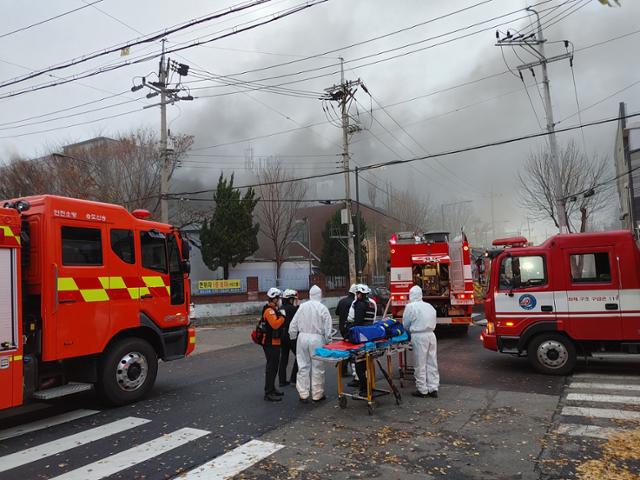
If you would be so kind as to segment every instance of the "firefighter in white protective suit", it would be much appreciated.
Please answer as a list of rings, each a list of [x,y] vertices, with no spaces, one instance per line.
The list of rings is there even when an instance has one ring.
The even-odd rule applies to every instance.
[[[321,347],[330,341],[332,329],[332,318],[326,306],[321,303],[322,293],[318,286],[314,285],[309,292],[309,301],[301,304],[293,318],[289,330],[290,339],[297,339],[296,348],[296,358],[298,365],[298,370],[296,382],[296,386],[301,402],[308,403],[310,394],[314,402],[320,402],[326,398],[324,393],[325,369],[323,362],[315,360],[311,358],[317,348]]]
[[[415,284],[409,291],[409,303],[406,307],[403,314],[403,323],[406,330],[410,333],[414,356],[414,371],[417,391],[413,392],[413,396],[424,398],[427,397],[438,398],[439,374],[437,362],[437,343],[434,331],[437,320],[437,315],[433,306],[423,300],[423,290]]]

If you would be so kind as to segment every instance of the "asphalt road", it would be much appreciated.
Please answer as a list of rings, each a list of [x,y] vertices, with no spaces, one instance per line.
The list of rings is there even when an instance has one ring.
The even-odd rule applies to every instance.
[[[285,446],[272,457],[242,472],[241,478],[350,478],[362,475],[383,478],[426,478],[448,474],[450,478],[539,478],[536,463],[542,447],[542,439],[551,424],[565,385],[565,378],[536,375],[526,361],[484,350],[479,339],[480,327],[473,327],[467,336],[441,334],[439,341],[439,360],[442,382],[440,399],[427,401],[410,397],[411,384],[405,385],[403,405],[397,408],[390,397],[381,398],[372,418],[361,405],[351,405],[345,410],[337,409],[334,371],[327,371],[327,401],[320,405],[299,404],[294,387],[286,387],[284,401],[275,405],[262,400],[264,358],[260,348],[248,343],[249,325],[222,329],[204,329],[199,332],[200,353],[183,360],[161,365],[156,386],[150,396],[137,404],[119,408],[105,408],[91,393],[0,415],[0,479],[101,479],[171,479],[256,438]],[[342,450],[336,452],[314,442],[315,435],[327,429],[334,431],[331,448],[343,441],[343,428],[350,442],[379,428],[385,433],[389,423],[415,435],[415,459],[400,442],[403,462],[369,462]],[[83,417],[2,440],[36,421],[52,422],[60,415],[74,415],[83,410],[96,410]],[[343,464],[353,461],[348,474],[330,469],[333,464]],[[446,461],[436,456],[448,448],[455,448]],[[503,448],[513,442],[524,440],[520,448]],[[306,464],[311,458],[317,465]]]

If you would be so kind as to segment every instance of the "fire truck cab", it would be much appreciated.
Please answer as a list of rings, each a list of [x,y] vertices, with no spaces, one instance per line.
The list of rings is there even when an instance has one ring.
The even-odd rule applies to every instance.
[[[492,257],[489,288],[485,302],[487,325],[482,335],[483,344],[488,349],[520,356],[525,354],[534,368],[543,373],[565,375],[573,370],[578,355],[589,356],[595,353],[640,353],[640,251],[632,235],[625,231],[555,235],[539,246],[527,246],[527,239],[520,237],[493,241],[497,249],[488,253]]]
[[[436,309],[438,325],[448,325],[466,331],[472,320],[472,310],[474,303],[474,293],[469,246],[463,233],[450,242],[448,232],[429,232],[422,234],[410,232],[402,232],[393,235],[389,242],[390,260],[390,283],[392,315],[396,318],[401,317],[409,300],[409,290],[414,285],[419,285],[423,291],[423,298]]]
[[[0,377],[0,408],[16,406],[30,399],[45,400],[89,389],[94,385],[102,398],[112,404],[123,404],[138,400],[150,390],[155,380],[159,358],[166,361],[185,357],[195,348],[195,330],[189,326],[189,248],[178,230],[168,225],[146,220],[147,211],[129,212],[120,206],[53,196],[37,196],[8,201],[0,211]]]

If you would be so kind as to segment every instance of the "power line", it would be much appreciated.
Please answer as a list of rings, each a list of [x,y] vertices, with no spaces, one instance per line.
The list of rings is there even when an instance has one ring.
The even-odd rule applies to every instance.
[[[163,53],[154,53],[144,57],[120,63],[102,67],[92,71],[85,72],[71,76],[59,81],[46,84],[42,84],[21,90],[10,92],[1,96],[0,99],[9,98],[65,84],[119,69],[128,66],[145,62],[161,56]],[[312,0],[279,14],[273,15],[264,21],[241,28],[234,28],[228,33],[200,42],[195,42],[185,46],[168,49],[165,53],[168,54],[189,49],[194,47],[226,38],[272,23],[312,7],[330,1],[328,0]],[[261,2],[269,1],[271,0],[257,0]],[[24,81],[23,78],[18,81]]]
[[[255,0],[248,4],[240,4],[197,19],[192,20],[177,26],[171,27],[160,32],[156,33],[112,47],[109,47],[101,51],[88,54],[39,70],[31,72],[23,76],[8,80],[4,82],[0,82],[0,88],[8,86],[41,76],[52,71],[61,70],[79,64],[116,52],[139,45],[156,41],[171,34],[199,24],[213,20],[271,1],[272,0]],[[86,5],[79,8],[86,8],[91,5]]]
[[[97,103],[126,94],[130,90],[126,90],[123,92],[114,94],[94,100],[57,110],[42,114],[29,117],[22,118],[18,120],[14,120],[9,122],[0,123],[0,126],[5,126],[45,117],[53,115],[57,113],[61,113],[85,106]]]
[[[0,136],[0,139],[11,139],[21,137],[50,132],[63,129],[95,123],[101,121],[120,117],[134,113],[143,111],[143,109],[134,109],[121,113],[103,117],[91,120],[63,126],[42,130],[18,134],[14,134],[6,136]]]
[[[52,122],[60,120],[74,117],[104,110],[117,107],[124,105],[133,103],[137,102],[137,99],[132,99],[117,103],[104,106],[94,109],[83,111],[78,112],[70,114],[27,123],[19,124],[20,125],[2,126],[0,127],[0,131],[6,130],[10,130],[20,128]],[[94,101],[89,103],[95,103]]]
[[[27,25],[6,33],[0,35],[0,39],[32,28],[49,22],[65,16],[94,5],[103,1],[104,0],[96,0],[92,2],[68,11],[66,11],[38,22]]]
[[[640,80],[637,80],[632,83],[601,99],[582,109],[580,112],[581,113],[594,107],[598,105],[635,86],[640,84]],[[565,121],[578,115],[578,112],[576,112],[556,122],[557,125]]]
[[[423,26],[434,22],[463,12],[484,4],[489,3],[494,0],[484,0],[471,6],[429,19],[407,27],[361,41],[320,53],[311,55],[298,59],[290,61],[235,73],[231,76],[238,76],[258,72],[289,65],[317,58],[325,56],[334,53],[339,52],[379,40]],[[330,66],[338,65],[336,63]]]
[[[525,9],[519,9],[509,13],[498,16],[437,35],[389,49],[345,61],[345,63],[350,63],[363,60],[406,48],[412,46],[420,44],[436,39],[448,36],[454,33],[469,29],[498,19],[510,16]],[[527,14],[525,16],[509,20],[500,24],[494,25],[466,34],[424,47],[418,49],[400,53],[392,56],[349,68],[356,69],[381,63],[446,44],[491,30],[498,26],[507,24],[520,19],[527,18]],[[296,76],[326,69],[337,65],[337,63],[333,63],[328,65],[302,70],[295,72],[260,78],[252,81],[259,82]],[[293,84],[334,75],[340,72],[337,70],[332,72],[271,85],[273,87]],[[200,98],[207,98],[230,95],[235,93],[226,93],[207,95],[201,95]],[[220,88],[218,87],[194,87],[193,91],[209,88]],[[546,3],[552,0],[547,0],[539,4]],[[575,0],[565,0],[568,1],[577,1]],[[237,76],[240,74],[231,74]]]
[[[368,91],[367,92],[375,104],[398,126],[420,149],[424,152],[428,154],[429,152],[427,148],[419,141],[389,113],[387,109]],[[435,159],[436,163],[447,172],[455,179],[465,184],[473,190],[475,191],[475,187],[468,182],[463,178],[458,177],[455,173],[437,159]],[[444,175],[443,178],[447,178]]]
[[[400,159],[359,167],[359,171],[372,170],[389,166],[408,164],[417,161],[426,160],[431,158],[442,157],[504,145],[548,136],[550,132],[537,132],[529,134],[467,147],[460,148],[408,159]],[[618,116],[597,120],[582,124],[556,129],[554,133],[562,133],[571,131],[586,127],[596,126],[631,118],[640,117],[640,112],[623,116]],[[344,171],[340,171],[323,174],[312,175],[284,180],[242,186],[237,188],[249,188],[302,181],[339,175],[343,175]],[[189,195],[209,193],[213,189],[206,189],[197,191],[177,193],[173,195]]]

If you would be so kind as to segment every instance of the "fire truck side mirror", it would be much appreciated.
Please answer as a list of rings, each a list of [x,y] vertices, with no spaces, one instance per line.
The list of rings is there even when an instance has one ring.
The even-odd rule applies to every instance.
[[[191,272],[191,265],[189,260],[182,260],[180,264],[182,273],[189,275]]]

